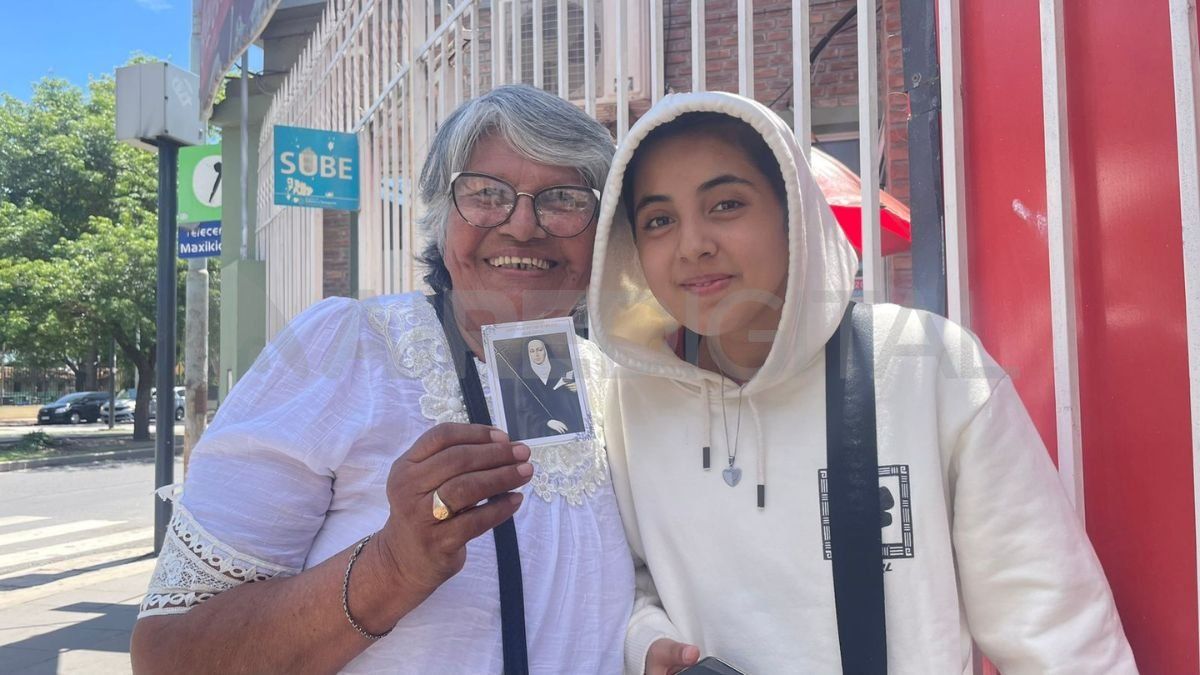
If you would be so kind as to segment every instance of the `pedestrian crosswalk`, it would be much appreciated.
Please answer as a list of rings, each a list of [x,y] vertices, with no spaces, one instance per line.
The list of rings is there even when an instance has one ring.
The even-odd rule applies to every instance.
[[[90,519],[67,520],[35,515],[0,516],[0,603],[7,592],[56,581],[80,572],[99,569],[150,554],[153,547],[153,528],[120,520]]]
[[[119,521],[94,520],[83,520],[26,530],[7,533],[0,532],[0,547],[31,541],[55,537],[62,535],[77,533],[108,527],[119,524]]]
[[[0,517],[0,528],[6,527],[12,525],[16,525],[43,520],[50,519],[45,516],[9,516],[7,517]]]

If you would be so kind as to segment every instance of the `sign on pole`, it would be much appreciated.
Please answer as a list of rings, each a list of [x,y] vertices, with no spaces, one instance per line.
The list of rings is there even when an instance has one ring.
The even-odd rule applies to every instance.
[[[213,221],[221,219],[221,186],[222,176],[221,145],[215,145],[184,147],[179,150],[178,203],[177,222],[181,224]]]
[[[179,229],[179,258],[203,258],[221,256],[221,221],[217,220],[187,225],[181,225]]]
[[[198,52],[192,65],[199,68],[200,112],[205,120],[209,119],[216,95],[223,85],[225,78],[239,58],[261,34],[281,3],[281,0],[203,0],[199,2],[192,1],[194,18],[193,31],[198,30]]]
[[[274,204],[279,205],[354,210],[359,209],[359,152],[357,134],[275,125],[274,130]]]

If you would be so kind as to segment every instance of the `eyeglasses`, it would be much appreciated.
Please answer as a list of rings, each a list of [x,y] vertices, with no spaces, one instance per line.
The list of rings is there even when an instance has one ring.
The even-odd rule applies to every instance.
[[[457,172],[451,175],[450,192],[457,211],[468,224],[478,228],[489,229],[503,225],[511,219],[520,196],[527,196],[532,200],[536,224],[551,236],[566,238],[577,236],[588,228],[599,208],[600,192],[596,189],[580,186],[562,185],[547,187],[534,194],[519,192],[509,183],[490,175],[470,172]]]

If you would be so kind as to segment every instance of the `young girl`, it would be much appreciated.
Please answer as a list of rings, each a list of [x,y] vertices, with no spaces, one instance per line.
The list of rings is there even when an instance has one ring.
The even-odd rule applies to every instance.
[[[626,638],[626,668],[629,673],[673,673],[709,654],[749,673],[837,673],[842,667],[829,542],[826,469],[826,345],[846,313],[858,260],[821,195],[789,128],[765,106],[727,93],[669,95],[636,124],[618,151],[603,197],[589,298],[593,335],[619,366],[607,396],[607,440],[614,483],[638,569],[639,593]],[[1012,384],[969,332],[943,318],[890,305],[871,307],[887,662],[891,673],[970,673],[972,639],[1004,673],[1120,673],[1137,672],[1103,572]]]

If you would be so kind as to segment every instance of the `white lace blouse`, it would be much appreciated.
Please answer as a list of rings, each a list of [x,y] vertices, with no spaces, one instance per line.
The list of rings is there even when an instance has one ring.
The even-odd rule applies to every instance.
[[[184,488],[139,616],[181,613],[231,587],[313,567],[382,526],[389,513],[384,486],[391,464],[421,434],[439,422],[468,421],[443,332],[429,303],[416,293],[361,301],[329,299],[304,312],[271,344],[229,396],[192,455]],[[598,440],[532,448],[534,475],[515,519],[522,563],[530,668],[535,673],[616,673],[622,670],[625,629],[632,605],[634,581],[631,562],[611,486],[602,438],[604,356],[581,340]],[[393,631],[346,666],[344,673],[500,673],[502,666],[498,584],[493,539],[489,533],[469,543],[466,567],[402,620]]]

